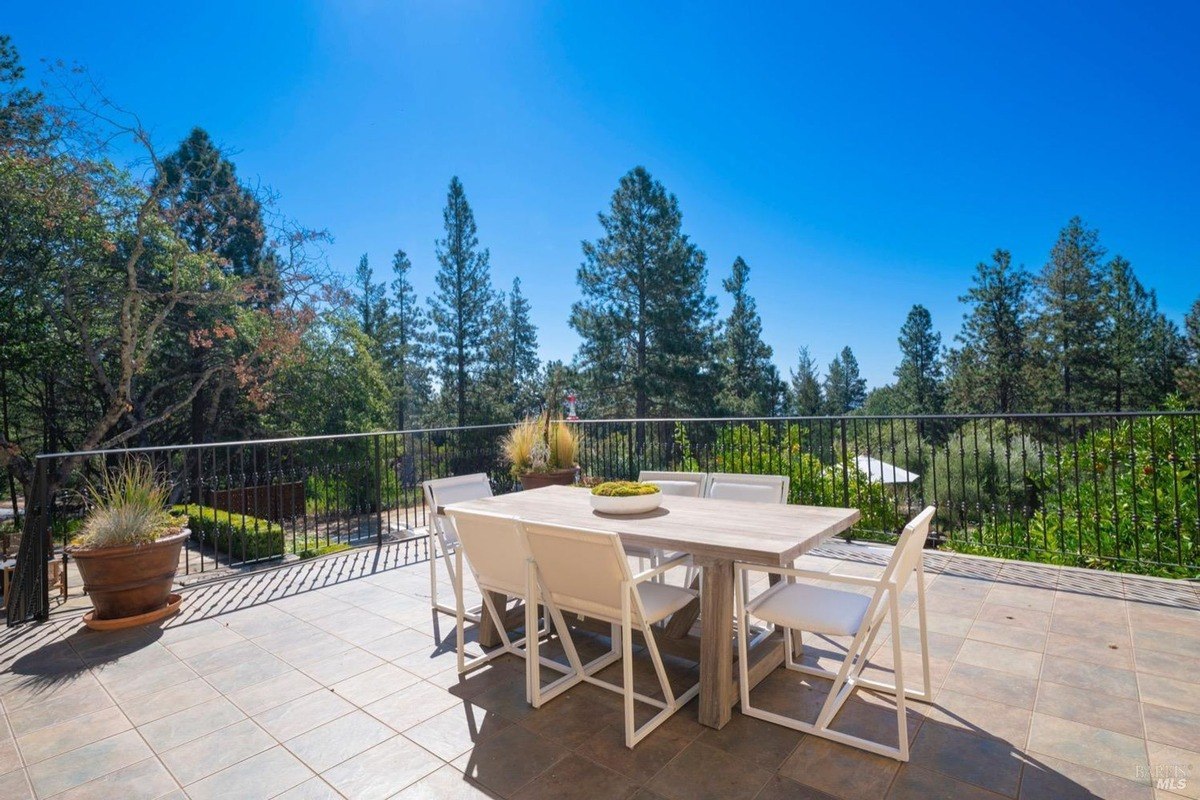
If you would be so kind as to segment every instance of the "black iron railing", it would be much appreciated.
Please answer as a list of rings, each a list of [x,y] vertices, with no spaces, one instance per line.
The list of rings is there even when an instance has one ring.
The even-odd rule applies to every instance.
[[[791,478],[790,503],[859,507],[864,517],[850,536],[887,540],[921,507],[936,503],[935,538],[941,547],[1004,557],[1193,578],[1200,574],[1200,412],[1097,414],[606,420],[572,422],[580,441],[578,460],[584,480],[633,479],[642,469],[785,474]],[[7,610],[10,625],[49,614],[48,559],[59,558],[85,512],[85,483],[130,457],[149,459],[171,485],[173,506],[190,518],[192,537],[179,570],[185,576],[223,574],[230,568],[316,554],[335,546],[379,544],[426,526],[421,482],[431,478],[475,472],[487,472],[497,493],[517,488],[500,446],[509,426],[498,425],[45,455],[38,459],[37,477],[26,501],[23,534]],[[63,464],[74,467],[64,480]]]

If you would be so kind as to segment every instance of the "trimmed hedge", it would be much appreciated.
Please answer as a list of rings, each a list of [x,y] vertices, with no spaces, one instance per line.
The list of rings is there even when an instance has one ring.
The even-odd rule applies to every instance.
[[[172,507],[174,513],[188,516],[192,539],[202,545],[236,560],[250,561],[281,556],[285,553],[285,533],[283,528],[275,523],[248,515],[236,514],[206,506],[189,504]]]
[[[331,543],[305,549],[300,551],[298,555],[300,559],[304,560],[345,551],[352,549],[352,545],[345,543]]]

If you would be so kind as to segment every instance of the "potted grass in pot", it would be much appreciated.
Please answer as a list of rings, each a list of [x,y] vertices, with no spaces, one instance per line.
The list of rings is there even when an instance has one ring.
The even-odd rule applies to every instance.
[[[530,417],[516,424],[505,437],[502,444],[504,454],[511,466],[510,471],[514,478],[519,480],[524,490],[553,485],[568,486],[575,482],[576,465],[579,443],[575,429],[564,421],[547,413],[537,417]]]
[[[130,459],[89,487],[91,509],[86,514],[80,531],[66,550],[78,565],[85,591],[93,604],[93,611],[84,618],[89,627],[108,629],[134,626],[163,618],[178,609],[179,596],[171,593],[181,549],[189,534],[186,516],[177,516],[167,510],[168,488],[149,460]]]

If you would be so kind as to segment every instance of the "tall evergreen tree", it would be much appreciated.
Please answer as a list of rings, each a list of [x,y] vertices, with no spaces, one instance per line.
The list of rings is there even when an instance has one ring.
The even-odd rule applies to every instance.
[[[732,297],[732,309],[722,328],[717,344],[719,389],[718,406],[721,413],[739,416],[754,416],[773,415],[780,410],[785,388],[772,361],[773,351],[762,339],[762,325],[754,299],[747,290],[749,267],[740,256],[735,259],[730,277],[723,281],[723,287]]]
[[[360,258],[355,274],[355,290],[354,305],[357,321],[363,333],[373,342],[378,354],[388,314],[388,306],[386,294],[386,287],[383,282],[375,283],[373,270],[369,264],[368,254],[364,253]]]
[[[487,347],[494,330],[493,308],[495,297],[490,278],[488,249],[479,249],[476,224],[461,182],[455,175],[450,182],[443,217],[445,237],[435,243],[439,269],[436,278],[437,291],[429,300],[431,318],[435,331],[432,348],[441,384],[440,396],[452,419],[461,427],[479,419],[478,399],[473,390],[486,365]]]
[[[415,426],[421,419],[431,393],[431,386],[428,366],[429,320],[417,297],[409,279],[412,266],[407,254],[401,248],[392,256],[393,275],[382,361],[390,382],[395,403],[395,416],[397,428],[401,430]]]
[[[801,347],[796,369],[791,372],[791,394],[792,412],[800,416],[815,416],[821,414],[824,408],[820,381],[815,360],[811,356],[807,347]]]
[[[1179,390],[1188,408],[1200,410],[1200,299],[1196,299],[1186,317],[1185,323],[1183,363],[1176,369],[1175,374]]]
[[[1178,331],[1158,309],[1156,294],[1144,288],[1126,259],[1118,255],[1109,263],[1108,296],[1107,300],[1108,334],[1106,345],[1108,373],[1104,407],[1116,410],[1136,410],[1156,408],[1174,389],[1174,371],[1181,357]]]
[[[824,383],[825,409],[827,414],[836,416],[846,414],[861,407],[866,400],[866,381],[861,377],[858,363],[850,347],[846,346],[831,362],[828,368]]]
[[[899,396],[904,413],[917,414],[938,414],[943,411],[945,402],[941,348],[941,336],[933,328],[930,311],[918,303],[912,307],[900,332],[899,343],[902,354],[902,361],[893,374],[897,377],[896,392]]]
[[[1099,243],[1097,230],[1087,227],[1079,217],[1073,217],[1061,232],[1037,281],[1039,307],[1035,325],[1037,340],[1047,371],[1043,386],[1047,391],[1048,405],[1055,411],[1095,410],[1104,404],[1104,375],[1106,371],[1105,341],[1106,337],[1106,278],[1101,261],[1105,253]]]
[[[587,374],[590,407],[598,411],[643,416],[667,416],[708,411],[712,405],[711,359],[715,300],[705,293],[705,255],[681,230],[682,217],[676,199],[642,167],[636,167],[620,179],[608,213],[598,215],[604,234],[594,242],[585,242],[577,278],[584,298],[573,306],[570,323],[583,339],[577,359]]]
[[[951,352],[949,360],[949,381],[955,411],[1004,414],[1028,409],[1030,361],[1030,306],[1031,278],[1023,268],[1013,267],[1010,252],[997,248],[990,263],[977,264],[971,287],[959,300],[969,306],[961,331],[956,338],[961,347]]]
[[[514,278],[511,290],[507,297],[506,326],[503,337],[506,345],[505,366],[510,378],[507,400],[516,417],[522,417],[537,411],[540,404],[541,364],[538,355],[537,329],[530,317],[531,305],[522,291],[520,278]]]

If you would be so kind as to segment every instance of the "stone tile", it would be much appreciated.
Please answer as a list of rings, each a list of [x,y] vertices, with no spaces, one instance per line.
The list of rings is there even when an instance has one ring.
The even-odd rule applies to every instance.
[[[172,687],[122,702],[121,708],[133,724],[141,725],[214,699],[220,696],[219,692],[203,679],[197,677]]]
[[[54,800],[111,800],[118,797],[122,800],[156,800],[178,789],[176,781],[157,759],[149,758],[107,774],[55,796]]]
[[[286,741],[354,710],[354,706],[327,689],[321,689],[310,694],[260,713],[254,716],[257,723],[278,740]]]
[[[773,775],[764,788],[756,795],[755,800],[836,800],[832,796],[811,787],[800,784],[790,779],[777,775]]]
[[[364,706],[416,683],[419,678],[392,664],[384,663],[379,666],[333,684],[330,688],[341,697],[358,706]]]
[[[922,727],[912,745],[910,763],[979,787],[996,791],[1011,797],[1016,795],[1020,779],[1022,764],[1020,751],[1004,740],[969,732],[960,728],[931,723]]]
[[[1125,640],[1117,636],[1092,639],[1052,632],[1048,635],[1045,653],[1049,655],[1071,658],[1114,668],[1129,669],[1133,667],[1132,648]]]
[[[950,671],[941,688],[1029,709],[1033,708],[1036,696],[1037,680],[966,663],[957,663]]]
[[[413,653],[432,650],[435,646],[433,638],[425,634],[410,628],[402,630],[362,645],[363,649],[385,660],[392,660],[406,656]]]
[[[1139,694],[1135,672],[1129,670],[1095,664],[1064,657],[1046,655],[1043,660],[1042,681],[1049,681],[1082,689],[1089,689],[1106,695],[1136,700]]]
[[[19,737],[39,729],[65,722],[88,713],[113,706],[114,702],[107,692],[99,686],[89,686],[85,685],[51,697],[40,703],[25,706],[9,713],[8,721],[14,735]]]
[[[949,777],[912,764],[902,765],[887,797],[888,800],[1002,800],[1005,796]]]
[[[320,684],[298,670],[290,670],[260,682],[228,693],[227,697],[247,714],[252,716],[308,694],[320,688]]]
[[[576,754],[570,754],[513,794],[514,800],[597,800],[628,800],[638,791],[638,785],[625,777]]]
[[[24,765],[21,755],[17,747],[16,740],[10,737],[0,740],[0,774],[5,774],[14,770],[21,769]]]
[[[257,684],[274,677],[287,673],[290,669],[287,663],[277,658],[268,656],[267,658],[258,657],[254,662],[237,664],[205,676],[210,683],[226,693],[233,693],[243,688]]]
[[[1107,695],[1094,690],[1075,688],[1042,680],[1034,711],[1142,738],[1143,730],[1139,705],[1136,701]]]
[[[1134,654],[1134,668],[1138,673],[1155,674],[1175,678],[1182,677],[1179,668],[1180,661],[1188,659],[1177,654],[1155,650],[1143,649],[1135,649]]]
[[[1178,747],[1195,748],[1200,742],[1200,715],[1190,712],[1143,703],[1142,710],[1148,740]]]
[[[8,800],[34,800],[34,795],[27,776],[24,770],[16,770],[0,776],[0,796]]]
[[[489,800],[496,796],[491,792],[486,790],[467,779],[459,770],[448,764],[426,776],[394,796],[394,800]]]
[[[1048,755],[1072,763],[1128,778],[1133,765],[1146,762],[1146,743],[1140,739],[1100,728],[1034,712],[1028,748],[1032,752]]]
[[[363,800],[372,800],[390,797],[443,765],[441,761],[400,735],[388,740],[326,771],[323,776],[336,790],[345,796]]]
[[[110,707],[51,726],[39,729],[16,740],[25,763],[32,764],[130,729],[133,725],[118,707]]]
[[[676,732],[668,722],[645,738],[633,750],[625,746],[624,724],[621,722],[602,727],[576,750],[600,764],[624,775],[640,784],[647,781],[688,746],[695,738]],[[687,713],[689,709],[682,709],[676,716]],[[742,715],[735,714],[734,721]]]
[[[384,660],[359,648],[353,648],[322,660],[299,667],[303,672],[323,685],[328,686],[385,664]]]
[[[780,769],[780,775],[846,800],[875,800],[885,796],[899,768],[899,761],[860,750],[819,737],[808,735]]]
[[[1013,647],[968,639],[963,645],[958,655],[959,662],[1001,671],[1028,678],[1036,679],[1041,669],[1042,654]]]
[[[1050,616],[1049,612],[985,602],[979,613],[976,621],[996,625],[1000,625],[1045,633],[1049,630]]]
[[[342,796],[320,777],[315,777],[275,797],[274,800],[342,800]]]
[[[404,731],[416,724],[432,717],[447,709],[462,704],[460,700],[439,687],[422,681],[391,694],[364,707],[366,711],[394,729],[400,731]]]
[[[75,787],[112,772],[151,757],[153,753],[136,731],[130,730],[90,744],[41,762],[28,768],[28,774],[35,792],[42,797],[47,797]]]
[[[215,699],[140,726],[139,730],[144,738],[156,751],[161,753],[244,719],[245,715],[234,705],[223,697]]]
[[[489,791],[508,798],[518,789],[568,755],[570,751],[555,742],[535,734],[518,725],[513,725],[481,741],[469,752],[456,759],[453,763],[468,780]],[[514,753],[522,754],[520,758],[513,758]]]
[[[404,736],[446,761],[452,761],[468,751],[479,742],[514,724],[499,715],[468,703],[461,703],[405,730]]]
[[[1183,681],[1163,676],[1138,673],[1138,683],[1142,702],[1200,714],[1200,684]]]
[[[1193,659],[1200,659],[1200,614],[1197,620],[1182,631],[1174,632],[1165,632],[1134,628],[1132,635],[1134,650],[1145,650],[1162,652]]]
[[[766,784],[771,777],[770,771],[748,764],[725,752],[696,741],[691,744],[661,770],[645,787],[669,800],[734,800],[738,798],[753,798]]]
[[[943,689],[939,691],[933,704],[922,704],[926,719],[925,726],[939,725],[955,727],[989,738],[1003,740],[1017,748],[1023,748],[1026,743],[1032,716],[1031,710]]]
[[[706,728],[697,740],[723,751],[748,764],[752,764],[771,771],[776,771],[799,744],[804,734],[789,728],[742,714],[735,713],[729,723],[720,730]]]
[[[192,658],[225,648],[245,641],[243,637],[234,632],[224,628],[219,628],[215,630],[186,638],[166,646],[175,656],[186,661]]]
[[[975,640],[1037,652],[1044,650],[1047,634],[1040,631],[1015,626],[992,623],[977,619],[968,634],[968,638]]]
[[[394,736],[396,732],[363,711],[353,711],[287,741],[283,744],[313,770],[320,773]]]
[[[587,692],[570,690],[535,710],[520,722],[527,728],[572,749],[580,745],[594,734],[597,728],[624,719],[619,697],[614,693],[605,701],[611,700],[616,702],[602,702],[591,698]]]
[[[1039,755],[1028,760],[1023,771],[1019,799],[1024,800],[1094,800],[1099,797],[1108,800],[1151,800],[1154,792],[1146,785],[1047,756]]]
[[[301,784],[313,777],[313,773],[282,746],[277,746],[249,758],[188,786],[186,790],[191,800],[227,800],[232,797],[253,798],[270,798]]]
[[[165,752],[159,756],[181,785],[188,785],[275,746],[277,742],[251,720],[243,720]]]

